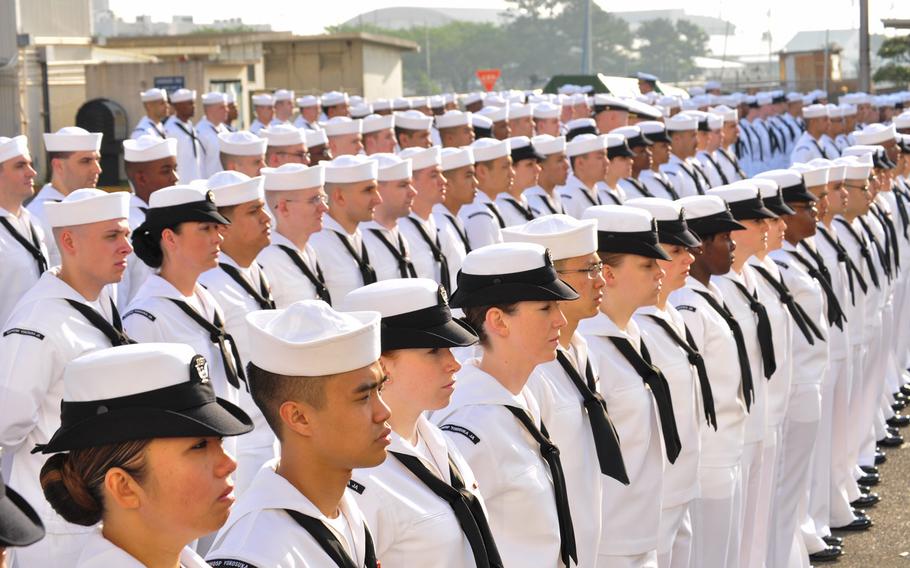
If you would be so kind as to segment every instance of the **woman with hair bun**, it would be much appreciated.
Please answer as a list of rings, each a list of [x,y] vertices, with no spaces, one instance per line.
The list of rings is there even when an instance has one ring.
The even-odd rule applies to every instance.
[[[217,395],[237,404],[240,398],[240,391],[245,389],[245,377],[234,340],[224,329],[225,316],[217,301],[198,281],[199,275],[216,266],[221,240],[220,228],[231,223],[218,212],[210,192],[198,187],[178,185],[162,189],[152,194],[145,222],[134,231],[132,238],[136,255],[157,272],[148,277],[136,293],[123,317],[124,328],[131,338],[139,342],[178,342],[190,345],[209,362],[212,383]],[[235,456],[234,443],[229,443],[228,450]]]
[[[64,369],[64,397],[61,406],[61,425],[47,444],[37,446],[33,451],[52,455],[41,469],[40,482],[47,500],[66,521],[85,526],[101,525],[100,529],[86,535],[87,542],[79,558],[73,560],[76,568],[202,568],[208,565],[186,544],[217,529],[225,522],[234,499],[229,477],[237,465],[221,446],[221,438],[250,432],[253,422],[239,407],[215,396],[205,359],[185,344],[148,343],[99,350],[74,360]]]

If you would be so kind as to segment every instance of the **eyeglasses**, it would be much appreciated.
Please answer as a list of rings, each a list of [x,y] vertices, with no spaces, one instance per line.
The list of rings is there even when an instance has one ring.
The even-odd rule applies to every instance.
[[[297,152],[284,152],[280,151],[275,153],[280,156],[284,156],[298,159],[302,163],[306,163],[309,154],[305,151]]]
[[[289,203],[298,202],[302,202],[308,205],[314,206],[318,206],[320,204],[328,206],[329,202],[328,196],[325,194],[321,194],[305,200],[290,199],[284,200]]]
[[[581,273],[585,273],[588,280],[593,280],[597,278],[601,273],[604,265],[603,262],[598,262],[584,269],[562,270],[557,270],[557,274]]]

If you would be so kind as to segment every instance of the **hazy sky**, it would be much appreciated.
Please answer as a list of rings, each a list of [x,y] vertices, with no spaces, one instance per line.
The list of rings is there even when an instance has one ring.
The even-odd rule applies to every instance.
[[[482,8],[506,8],[505,0],[343,0],[332,3],[321,0],[185,0],[157,0],[148,3],[131,0],[109,0],[111,10],[126,21],[133,21],[137,15],[150,15],[156,21],[169,21],[173,15],[191,15],[198,24],[235,17],[251,24],[270,24],[274,30],[289,30],[299,34],[321,34],[324,27],[341,23],[361,13],[382,7],[407,6]],[[859,22],[858,0],[766,0],[754,2],[739,0],[690,0],[687,4],[674,0],[639,0],[625,3],[612,0],[595,0],[604,10],[611,11],[684,8],[687,13],[719,17],[729,20],[737,27],[734,46],[729,48],[731,52],[767,52],[767,44],[761,41],[762,34],[770,28],[774,50],[781,48],[799,30],[845,29],[857,27]],[[881,18],[910,17],[910,3],[906,0],[870,0],[870,32],[882,32]]]

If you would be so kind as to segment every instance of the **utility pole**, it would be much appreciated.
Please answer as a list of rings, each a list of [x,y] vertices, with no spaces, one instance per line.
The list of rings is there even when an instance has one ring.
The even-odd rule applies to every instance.
[[[586,75],[591,73],[592,63],[591,36],[591,22],[592,4],[593,0],[586,0],[584,10],[584,20],[583,41],[582,50],[581,73]]]
[[[869,93],[871,88],[870,75],[870,50],[868,0],[859,0],[860,14],[860,27],[859,31],[860,37],[859,70],[859,90],[865,92]]]

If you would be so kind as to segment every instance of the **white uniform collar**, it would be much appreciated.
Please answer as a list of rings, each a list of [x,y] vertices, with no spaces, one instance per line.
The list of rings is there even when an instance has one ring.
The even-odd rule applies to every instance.
[[[43,186],[38,193],[41,199],[50,200],[62,200],[66,197],[62,193],[49,182]]]
[[[433,459],[433,463],[427,463],[426,457],[416,451],[415,447],[410,442],[393,432],[388,450],[413,456],[421,460],[426,466],[430,466],[431,471],[443,468],[440,472],[445,479],[449,479],[448,463],[449,457],[448,447],[444,436],[438,428],[433,427],[423,414],[418,418],[417,425],[418,437],[422,440],[428,449]],[[389,457],[386,459],[395,459]]]
[[[634,319],[630,319],[628,324],[626,330],[622,330],[615,324],[611,318],[600,311],[595,317],[582,320],[579,325],[579,331],[586,335],[593,335],[605,337],[620,337],[630,340],[636,349],[640,349],[640,344],[641,338],[638,326]]]
[[[144,568],[143,564],[137,559],[105,538],[99,529],[83,535],[85,545],[76,564],[81,568],[106,568],[110,567],[125,568]],[[208,566],[198,554],[186,546],[180,554],[179,560],[181,568],[204,568]]]
[[[573,186],[585,191],[586,191],[590,194],[595,194],[595,188],[591,188],[589,187],[577,177],[572,173],[568,175],[566,183],[566,187],[571,187]]]
[[[300,248],[289,239],[277,231],[271,233],[270,245],[277,246],[281,245],[288,247],[295,251],[299,253],[303,252]]]
[[[480,404],[516,406],[532,412],[532,416],[539,416],[539,410],[530,408],[527,398],[521,393],[515,396],[493,377],[478,367],[479,359],[469,359],[463,363],[463,367],[458,374],[458,383],[450,403],[451,407]]]
[[[348,233],[329,213],[323,216],[323,229],[331,230],[353,239],[359,237],[360,231],[359,226],[356,228],[354,233]]]
[[[360,223],[359,228],[360,232],[362,233],[368,230],[373,229],[379,230],[381,232],[386,235],[391,235],[397,238],[398,232],[398,226],[397,221],[395,226],[391,229],[388,228],[380,224],[374,220],[364,222]]]
[[[690,275],[686,280],[686,287],[696,291],[708,292],[713,296],[715,300],[722,304],[724,301],[723,296],[719,288],[714,283],[709,281],[708,287]]]
[[[153,298],[151,297],[166,298],[185,301],[188,299],[168,281],[158,274],[151,274],[146,280],[137,292],[131,303],[135,303],[141,298]],[[203,288],[198,283],[195,285],[194,292],[198,298],[204,298]]]

